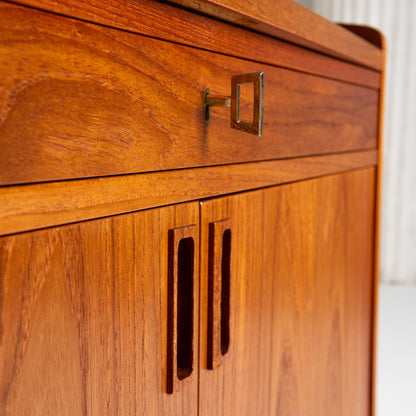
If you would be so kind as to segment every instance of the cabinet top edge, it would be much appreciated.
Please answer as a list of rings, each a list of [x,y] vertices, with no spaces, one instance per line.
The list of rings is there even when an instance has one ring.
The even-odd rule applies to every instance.
[[[363,34],[358,31],[351,31],[349,27],[345,27],[332,22],[292,0],[265,0],[257,1],[247,0],[242,2],[235,0],[170,0],[171,3],[256,31],[350,62],[379,71],[383,70],[382,45],[374,43]],[[375,29],[367,28],[373,30],[382,37],[381,33]]]
[[[238,22],[232,22],[233,13],[227,14],[228,20],[223,16],[216,17],[214,13],[203,12],[196,7],[184,6],[186,0],[159,1],[153,0],[131,0],[127,2],[116,0],[102,3],[98,0],[28,0],[12,0],[6,3],[0,3],[2,8],[18,9],[22,6],[33,8],[40,12],[52,13],[56,15],[133,33],[227,55],[283,67],[379,89],[379,74],[383,70],[384,42],[381,50],[366,40],[362,30],[357,36],[357,29],[345,28],[330,22],[296,3],[292,3],[306,12],[303,18],[298,21],[310,21],[309,26],[303,29],[303,34],[292,35],[283,27],[269,28],[266,23],[249,25],[243,22],[252,20],[239,18]],[[325,40],[331,45],[336,41],[340,42],[336,32],[341,32],[346,39],[342,42],[346,49],[341,53],[331,51],[323,44],[318,44],[316,39],[308,39],[308,33],[319,38],[319,33],[327,31]],[[361,62],[358,55],[362,55],[366,62]],[[316,17],[315,21],[308,18],[311,14]],[[328,27],[321,26],[319,21],[326,23]]]

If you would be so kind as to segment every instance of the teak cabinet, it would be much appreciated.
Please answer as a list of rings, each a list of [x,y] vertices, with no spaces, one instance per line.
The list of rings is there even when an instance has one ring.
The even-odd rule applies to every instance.
[[[21,5],[0,2],[0,400],[0,415],[193,415],[370,416],[374,410],[374,358],[379,181],[380,175],[383,40],[375,30],[357,27],[341,28],[289,1],[280,0],[279,7],[265,0],[261,10],[248,1],[235,4],[230,0],[174,1],[182,7],[149,0],[109,3],[38,0],[24,0]],[[207,88],[214,96],[229,96],[232,76],[264,72],[264,122],[262,138],[230,127],[229,109],[211,107],[211,124],[206,124],[204,104]],[[250,118],[253,92],[241,96],[240,109]]]

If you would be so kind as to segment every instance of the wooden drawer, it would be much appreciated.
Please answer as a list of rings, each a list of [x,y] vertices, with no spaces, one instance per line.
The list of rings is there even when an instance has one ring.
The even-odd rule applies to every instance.
[[[0,72],[2,76],[0,87],[0,184],[13,184],[99,176],[243,162],[376,148],[378,97],[378,90],[354,85],[260,63],[227,56],[33,10],[2,3],[0,10]],[[213,109],[211,126],[204,125],[203,103],[204,92],[207,87],[213,94],[230,95],[231,76],[259,71],[265,72],[264,134],[261,138],[231,128],[229,109]]]

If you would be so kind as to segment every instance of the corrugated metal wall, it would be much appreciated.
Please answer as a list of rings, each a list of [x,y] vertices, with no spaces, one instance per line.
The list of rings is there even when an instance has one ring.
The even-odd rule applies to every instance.
[[[318,13],[336,22],[367,24],[381,29],[387,39],[388,53],[384,143],[383,202],[382,208],[381,281],[393,283],[416,283],[416,0],[304,0],[300,2]]]

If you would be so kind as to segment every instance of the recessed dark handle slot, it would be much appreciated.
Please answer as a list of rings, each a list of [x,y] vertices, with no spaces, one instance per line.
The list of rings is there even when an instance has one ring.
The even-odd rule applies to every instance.
[[[194,242],[193,238],[184,238],[180,240],[178,248],[178,266],[177,306],[178,310],[177,323],[177,376],[180,381],[191,374],[193,362],[192,349],[193,323],[193,274]]]
[[[196,350],[194,329],[195,325],[195,282],[194,278],[195,266],[195,243],[196,225],[191,225],[185,227],[177,228],[169,231],[169,261],[168,284],[168,342],[167,393],[173,393],[179,390],[180,382],[191,375],[195,364],[194,355]]]
[[[230,267],[231,245],[231,229],[226,229],[223,234],[223,239],[222,262],[221,266],[222,270],[222,276],[221,281],[222,285],[221,298],[221,350],[223,356],[228,352],[230,340],[230,330],[229,326],[230,322]]]
[[[220,220],[209,224],[209,265],[208,276],[209,276],[208,289],[208,369],[215,369],[220,365],[224,355],[228,352],[230,344],[230,294],[231,290],[230,273],[231,247],[231,219]]]

